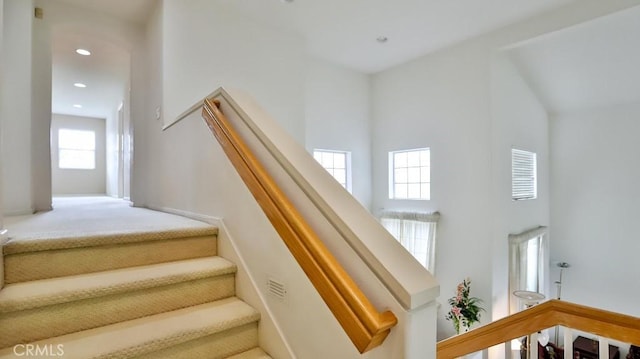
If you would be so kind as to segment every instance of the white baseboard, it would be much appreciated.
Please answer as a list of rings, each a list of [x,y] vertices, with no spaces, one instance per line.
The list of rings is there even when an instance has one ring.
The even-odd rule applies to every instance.
[[[173,208],[168,207],[152,206],[147,206],[149,209],[185,217],[203,222],[214,225],[216,225],[221,222],[218,218],[211,216],[192,212]]]

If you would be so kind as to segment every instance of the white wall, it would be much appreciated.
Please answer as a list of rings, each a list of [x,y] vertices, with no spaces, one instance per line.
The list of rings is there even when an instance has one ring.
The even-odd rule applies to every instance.
[[[509,251],[507,238],[508,234],[516,234],[540,226],[549,226],[549,162],[548,117],[547,112],[507,55],[501,52],[494,59],[492,66],[491,98],[492,120],[491,126],[492,136],[492,189],[493,211],[492,215],[493,227],[493,314],[495,319],[509,315],[508,298],[514,300],[508,286]],[[537,153],[537,200],[514,201],[511,198],[511,151],[512,147]],[[539,290],[549,298],[553,297],[549,291],[547,278],[547,286]],[[548,278],[548,271],[542,275]]]
[[[551,124],[551,223],[553,227],[552,260],[569,262],[571,266],[563,273],[562,299],[640,317],[640,309],[637,304],[640,296],[640,268],[637,263],[640,250],[636,227],[640,213],[637,201],[640,196],[640,169],[638,165],[640,124],[640,104],[630,104],[578,113],[554,115]]]
[[[506,234],[548,222],[548,199],[518,205],[519,209],[513,212],[515,204],[507,203],[505,192],[510,190],[504,173],[508,167],[505,150],[513,144],[541,148],[543,165],[547,157],[544,113],[510,68],[502,68],[494,79],[492,68],[496,54],[506,47],[637,4],[632,1],[601,2],[591,0],[573,4],[420,58],[374,75],[372,82],[373,157],[373,212],[383,209],[440,211],[435,275],[441,285],[439,332],[441,338],[453,334],[452,324],[443,319],[450,306],[445,301],[454,294],[456,284],[469,275],[472,280],[472,295],[480,297],[487,312],[483,317],[483,323],[507,314],[508,277],[503,266],[508,249]],[[387,152],[418,147],[430,147],[432,159],[432,197],[430,201],[397,201],[388,199]],[[501,80],[518,92],[513,97],[530,111],[525,117],[533,120],[531,125],[522,118],[512,123],[506,118],[516,109],[503,106],[511,100],[507,97],[492,99],[493,80]],[[494,119],[494,109],[503,113]],[[531,224],[524,223],[531,218]],[[546,181],[543,171],[542,181]]]
[[[32,71],[31,67],[33,3],[31,0],[5,0],[4,4],[3,29],[3,57],[2,62],[3,68],[11,70],[4,71],[0,86],[0,118],[3,133],[2,152],[4,214],[23,214],[32,213],[35,209],[33,201],[31,183],[32,179],[31,158],[32,151],[31,144],[31,101]]]
[[[435,275],[441,285],[440,309],[438,326],[439,338],[453,333],[452,324],[443,320],[449,308],[445,300],[455,294],[455,286],[469,275],[472,281],[472,295],[482,298],[486,309],[491,313],[491,263],[492,253],[490,231],[491,181],[491,139],[488,85],[488,51],[475,45],[458,47],[429,56],[375,75],[373,79],[372,111],[373,115],[373,208],[376,214],[380,210],[414,210],[426,212],[440,211],[441,216],[438,228]],[[388,199],[388,152],[423,147],[431,148],[431,201],[392,200]]]
[[[49,137],[51,114],[51,31],[56,25],[94,34],[123,47],[132,53],[132,88],[141,89],[131,101],[131,112],[137,116],[142,114],[144,103],[143,86],[145,75],[144,49],[140,46],[142,38],[141,27],[117,20],[112,17],[65,4],[60,2],[23,0],[9,0],[4,2],[3,33],[3,67],[12,69],[1,78],[0,93],[0,120],[3,124],[4,141],[2,150],[4,214],[17,214],[30,213],[36,210],[47,210],[51,208],[51,165]],[[34,4],[44,9],[44,19],[33,19]]]
[[[52,45],[50,24],[47,18],[39,19],[34,17],[32,32],[32,67],[31,140],[31,173],[33,205],[36,211],[45,211],[52,209],[52,189],[50,143],[50,134],[52,103]],[[40,7],[44,0],[36,0],[34,5]]]
[[[302,41],[295,37],[283,35],[277,31],[259,26],[207,1],[166,1],[158,4],[147,26],[147,37],[149,81],[145,91],[148,100],[145,113],[135,132],[135,156],[142,158],[133,162],[139,183],[145,182],[142,202],[139,192],[133,192],[135,204],[156,208],[186,211],[224,219],[241,213],[248,216],[257,216],[256,223],[242,223],[240,232],[235,224],[229,229],[232,236],[252,240],[253,246],[243,248],[242,255],[251,259],[252,263],[266,263],[276,268],[270,273],[281,274],[292,260],[271,228],[264,225],[262,214],[219,149],[215,140],[198,112],[164,131],[164,124],[221,85],[228,85],[249,91],[271,112],[288,125],[287,129],[300,139],[304,139],[304,73],[305,59]],[[260,344],[276,357],[289,357],[288,349],[277,338],[273,324],[265,311],[260,333]],[[244,287],[250,284],[240,279],[246,276],[241,275],[237,284],[239,293],[251,292]],[[257,252],[263,255],[268,252],[269,261],[256,261],[253,254]],[[245,229],[260,235],[244,237]],[[156,111],[160,107],[164,120],[156,118]],[[234,191],[240,189],[241,197]],[[140,128],[145,134],[140,137]]]
[[[2,248],[7,236],[3,221],[4,216],[3,193],[3,186],[2,188],[3,178],[2,174],[3,170],[3,166],[0,165],[0,290],[4,285],[4,268]],[[4,56],[3,44],[4,28],[0,25],[0,99],[1,101],[2,91],[4,72],[3,62]],[[0,109],[0,159],[2,159],[3,151],[2,145],[3,129],[2,113]],[[0,0],[0,18],[4,23],[4,0]]]
[[[148,179],[146,201],[150,207],[190,212],[222,219],[246,263],[251,267],[251,274],[278,325],[283,329],[294,355],[301,358],[314,357],[362,357],[356,350],[282,242],[227,160],[199,114],[195,113],[162,132],[164,123],[193,104],[198,99],[227,82],[247,92],[301,143],[305,137],[305,70],[307,65],[304,45],[300,39],[269,28],[260,26],[218,6],[203,1],[167,2],[153,14],[147,30],[150,75],[147,112],[145,118],[146,161],[134,164],[143,168]],[[275,325],[263,311],[266,330],[260,332],[260,343],[275,357],[289,357],[287,347],[273,338]],[[370,358],[402,357],[405,346],[403,328],[391,333],[386,350],[375,350],[364,356]],[[401,314],[400,306],[370,273],[364,286],[375,293],[374,298],[387,297],[380,302]],[[337,78],[341,73],[350,76],[347,82],[352,89],[366,89],[366,77],[346,70],[322,64],[315,64]],[[267,297],[264,283],[269,276],[285,282],[289,298],[283,302]],[[366,93],[351,97],[359,106],[340,105],[354,115],[352,125],[362,128],[366,112]],[[349,265],[367,271],[361,260],[355,260],[353,250],[334,236],[341,247],[340,256],[349,259]],[[164,108],[165,122],[154,119],[156,107]],[[239,275],[238,292],[245,293],[247,283]],[[434,305],[427,305],[416,316],[426,313],[433,316]],[[426,325],[422,333],[433,339],[435,329]],[[338,101],[321,88],[318,93],[331,101]],[[306,112],[315,121],[322,121],[321,115]],[[366,152],[367,142],[361,139],[360,150]],[[425,321],[413,318],[415,326]],[[408,318],[399,318],[406,324]],[[327,85],[317,80],[319,86]]]
[[[239,88],[250,93],[300,142],[304,142],[304,84],[305,52],[302,38],[263,26],[209,0],[189,0],[185,1],[164,1],[163,37],[164,120],[169,123],[189,107],[220,86]]]
[[[305,99],[305,111],[306,131],[305,142],[307,150],[311,152],[315,149],[323,149],[345,151],[351,152],[352,168],[352,193],[365,207],[370,208],[371,202],[371,146],[370,97],[370,76],[317,59],[309,58],[307,62],[307,69]]]
[[[69,195],[106,194],[106,171],[105,120],[101,119],[57,114],[53,114],[51,128],[52,180],[52,190],[54,195]],[[58,166],[58,130],[62,129],[87,130],[95,132],[96,145],[95,160],[96,169],[60,169]]]

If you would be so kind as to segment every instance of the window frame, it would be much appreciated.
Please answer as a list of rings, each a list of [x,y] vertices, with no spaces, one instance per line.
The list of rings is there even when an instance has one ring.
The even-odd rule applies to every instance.
[[[389,168],[388,172],[389,176],[389,199],[396,200],[426,201],[431,200],[431,170],[432,166],[431,159],[431,151],[430,147],[419,148],[391,151],[388,154]],[[407,162],[406,166],[396,166],[396,155],[407,154]],[[409,164],[409,155],[417,152],[421,162],[417,166]],[[398,197],[397,185],[407,185],[407,193],[406,197]],[[397,181],[397,172],[406,169],[407,174],[407,178],[405,182]],[[420,197],[411,196],[410,185],[419,185]],[[418,172],[419,179],[417,182],[410,179],[411,176],[410,171],[414,173]],[[426,152],[426,165],[422,163],[423,161],[420,152]],[[423,181],[424,172],[425,168],[427,172],[426,176],[429,180]],[[422,187],[426,185],[426,190]],[[423,196],[424,191],[427,195]]]
[[[96,156],[96,131],[92,130],[68,128],[59,128],[57,133],[58,169],[65,170],[95,170],[97,161]],[[82,133],[91,134],[91,140],[83,145],[67,143],[67,141],[63,140],[68,135],[64,135],[64,132],[73,133]],[[85,154],[90,153],[92,160],[88,163],[83,162],[79,165],[73,162],[68,163],[63,154],[66,152],[70,153]]]
[[[514,296],[513,292],[521,290],[536,292],[547,295],[547,266],[549,249],[548,246],[548,230],[546,226],[539,226],[539,227],[516,234],[508,234],[509,248],[509,293],[510,311],[512,314],[521,310],[525,307],[526,303]],[[532,268],[529,262],[522,263],[523,256],[527,258],[536,258],[536,268],[535,283],[528,283],[532,276],[528,271]],[[530,241],[537,241],[537,252],[531,253],[527,252],[531,249]],[[521,253],[521,249],[525,249],[526,253]]]
[[[318,149],[313,149],[312,154],[313,158],[344,188],[350,193],[352,193],[352,167],[351,152],[342,150]],[[322,161],[315,156],[319,155],[328,154],[334,156],[333,163],[335,163],[335,155],[344,155],[345,171],[344,184],[336,177],[335,170],[339,170],[342,168],[330,167],[326,167]]]
[[[538,195],[537,181],[538,177],[537,172],[537,154],[538,153],[511,147],[511,197],[512,201],[524,201],[537,199]]]

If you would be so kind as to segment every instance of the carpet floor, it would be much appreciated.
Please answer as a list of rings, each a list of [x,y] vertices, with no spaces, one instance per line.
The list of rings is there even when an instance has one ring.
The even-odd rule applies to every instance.
[[[97,196],[93,197],[53,197],[53,211],[40,212],[33,215],[4,217],[5,226],[9,233],[9,242],[49,238],[82,237],[86,232],[95,235],[107,235],[117,233],[136,233],[150,231],[175,230],[187,228],[203,228],[211,226],[205,223],[183,217],[131,206],[130,202],[105,196]]]

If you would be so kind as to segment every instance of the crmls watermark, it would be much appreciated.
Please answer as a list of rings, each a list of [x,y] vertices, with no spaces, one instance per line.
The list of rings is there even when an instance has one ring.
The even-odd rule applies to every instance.
[[[59,344],[55,345],[53,344],[18,344],[13,347],[13,352],[15,356],[22,357],[60,357],[64,356],[64,344]]]

